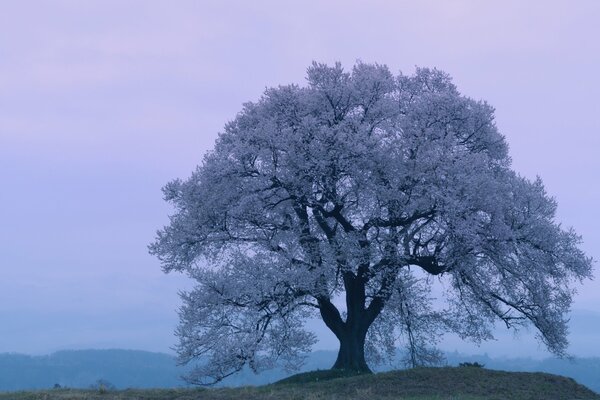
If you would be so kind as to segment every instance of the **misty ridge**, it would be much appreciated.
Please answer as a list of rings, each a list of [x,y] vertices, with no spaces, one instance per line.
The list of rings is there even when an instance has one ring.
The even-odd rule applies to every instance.
[[[65,350],[42,356],[31,356],[19,354],[0,354],[0,391],[9,391],[53,388],[57,384],[62,387],[88,389],[100,380],[113,384],[115,389],[138,388],[170,388],[189,387],[180,377],[189,372],[189,367],[177,367],[175,357],[167,354],[133,350],[114,350]],[[570,360],[551,358],[544,359],[491,357],[487,355],[467,355],[456,352],[445,352],[446,366],[457,366],[463,362],[479,363],[489,369],[524,372],[545,372],[570,377],[596,391],[600,391],[600,357],[586,358],[577,358]],[[247,368],[237,375],[227,378],[218,384],[219,387],[257,386],[275,382],[290,375],[282,369],[273,369],[257,375]],[[306,361],[300,372],[328,369],[335,360],[336,355],[335,351],[316,351],[307,355]],[[397,367],[393,365],[379,367],[376,372],[388,371]]]

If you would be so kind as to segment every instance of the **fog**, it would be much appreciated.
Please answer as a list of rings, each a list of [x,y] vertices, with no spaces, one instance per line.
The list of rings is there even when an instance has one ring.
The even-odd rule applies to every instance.
[[[0,13],[0,294],[0,352],[44,353],[67,348],[127,348],[170,352],[176,340],[172,332],[177,323],[178,291],[192,286],[185,276],[162,274],[158,261],[146,253],[157,229],[168,222],[169,206],[162,201],[161,187],[171,179],[187,177],[210,148],[223,125],[240,111],[243,102],[257,99],[267,86],[305,82],[305,71],[311,61],[340,62],[348,69],[358,60],[387,64],[393,72],[411,73],[416,65],[436,67],[450,73],[462,94],[487,101],[496,108],[497,125],[508,141],[515,170],[528,177],[542,176],[549,193],[559,202],[558,217],[564,226],[573,226],[583,237],[586,252],[598,260],[600,240],[597,223],[600,218],[599,159],[600,71],[600,2],[579,0],[576,7],[565,1],[507,1],[497,4],[477,1],[365,2],[351,1],[263,2],[59,1],[17,1],[4,4]],[[572,351],[591,356],[589,344],[600,325],[600,285],[597,280],[582,285],[574,304]],[[534,343],[530,332],[515,339],[509,334],[481,349],[448,338],[443,346],[465,352],[485,351],[505,355],[547,354]],[[317,320],[311,323],[322,339],[316,348],[335,348],[336,342]]]

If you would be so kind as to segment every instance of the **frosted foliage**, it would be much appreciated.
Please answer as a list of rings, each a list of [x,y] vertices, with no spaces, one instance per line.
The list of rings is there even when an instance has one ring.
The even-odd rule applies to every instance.
[[[401,359],[404,366],[431,366],[440,364],[443,360],[442,352],[434,347],[444,331],[453,330],[456,321],[448,314],[433,309],[427,280],[415,278],[409,271],[405,270],[398,274],[394,291],[386,302],[385,311],[374,322],[369,330],[365,349],[367,353],[367,359],[373,364],[391,363],[395,361],[398,342],[404,344],[405,351]],[[471,337],[477,338],[475,330],[470,330]]]
[[[189,381],[200,383],[220,379],[247,365],[259,370],[281,362],[293,368],[316,339],[301,328],[307,315],[319,315],[342,342],[349,331],[356,332],[371,360],[383,360],[399,340],[407,345],[408,365],[428,364],[436,360],[435,341],[444,331],[456,331],[461,337],[478,341],[491,338],[490,327],[497,319],[514,329],[531,322],[550,351],[562,356],[567,346],[566,316],[572,299],[574,283],[590,277],[592,261],[578,249],[580,238],[571,230],[564,230],[555,220],[556,202],[545,193],[541,180],[530,181],[511,171],[507,143],[495,127],[492,106],[461,95],[444,72],[419,68],[413,76],[392,75],[385,66],[359,63],[348,73],[339,65],[314,64],[308,70],[308,85],[271,88],[256,102],[247,103],[219,136],[214,148],[187,181],[176,180],[164,186],[165,199],[175,207],[168,226],[161,230],[149,250],[161,260],[164,271],[184,271],[198,282],[192,291],[183,294],[178,350],[180,362],[200,361]],[[432,283],[440,281],[446,289],[443,301],[430,302]],[[345,308],[338,310],[333,300],[345,298]]]

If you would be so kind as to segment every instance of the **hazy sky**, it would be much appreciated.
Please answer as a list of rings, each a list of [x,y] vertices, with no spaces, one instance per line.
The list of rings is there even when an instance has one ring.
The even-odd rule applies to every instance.
[[[595,259],[600,259],[600,191],[599,184],[600,162],[600,1],[585,1],[275,1],[23,1],[1,2],[0,16],[0,352],[45,353],[62,348],[117,347],[165,351],[176,342],[172,332],[177,322],[178,290],[191,286],[183,276],[164,275],[146,249],[157,229],[168,222],[169,207],[162,200],[161,187],[171,179],[187,177],[213,143],[223,124],[234,117],[245,101],[256,100],[267,86],[305,82],[305,70],[312,60],[332,63],[338,59],[349,70],[357,59],[387,64],[393,72],[411,73],[416,65],[436,67],[450,73],[462,94],[487,101],[496,108],[497,125],[509,141],[514,169],[530,178],[540,175],[559,205],[558,216],[564,226],[573,226],[585,239],[583,247]],[[573,308],[600,313],[600,284],[597,279],[582,286]],[[580,329],[574,339],[576,349],[582,335],[596,335]],[[600,314],[586,313],[590,320],[600,321]],[[321,349],[334,343],[325,336]]]

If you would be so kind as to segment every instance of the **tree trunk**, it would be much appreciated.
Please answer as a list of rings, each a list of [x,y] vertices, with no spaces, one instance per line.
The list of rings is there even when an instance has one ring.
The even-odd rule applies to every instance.
[[[344,277],[344,282],[346,293],[347,319],[343,320],[339,311],[327,297],[318,298],[320,312],[324,322],[329,327],[339,340],[340,346],[336,361],[332,368],[360,373],[371,373],[365,359],[365,341],[368,329],[382,309],[383,305],[383,300],[379,298],[374,299],[366,309],[365,306],[365,280],[356,278],[353,274],[347,273]]]
[[[346,327],[339,337],[340,343],[340,347],[336,361],[332,368],[362,373],[370,373],[371,371],[368,366],[365,359],[364,345],[365,345],[366,330],[361,327],[354,327],[354,330],[350,327]]]

